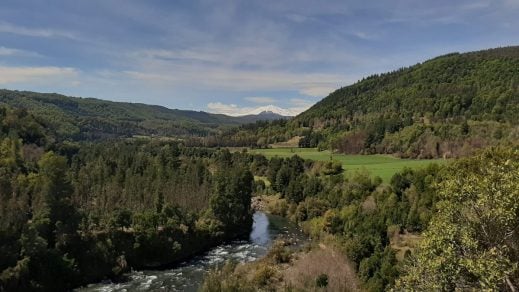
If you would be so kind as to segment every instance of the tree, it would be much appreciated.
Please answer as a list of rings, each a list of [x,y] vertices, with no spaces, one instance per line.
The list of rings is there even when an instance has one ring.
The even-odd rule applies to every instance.
[[[251,171],[241,168],[222,169],[215,176],[215,185],[214,192],[210,199],[210,207],[216,219],[222,222],[228,233],[225,235],[230,236],[243,233],[249,230],[252,225],[252,219],[250,209],[250,205],[253,187],[253,177]]]
[[[40,203],[35,210],[35,215],[34,222],[38,231],[48,242],[50,247],[53,247],[59,234],[56,234],[56,224],[60,222],[59,233],[71,233],[75,232],[79,219],[77,212],[70,201],[70,197],[72,193],[73,189],[67,173],[68,169],[67,161],[64,157],[57,155],[52,152],[49,152],[42,157],[38,163],[39,167],[39,175],[35,180],[36,187],[39,191],[39,198]]]
[[[460,290],[503,290],[507,288],[515,292],[519,284],[519,274],[517,268],[519,261],[519,186],[519,150],[490,149],[475,157],[457,162],[451,167],[443,181],[439,186],[439,193],[441,200],[438,204],[438,212],[432,219],[413,261],[407,265],[404,275],[397,281],[396,290],[440,290],[445,291]]]

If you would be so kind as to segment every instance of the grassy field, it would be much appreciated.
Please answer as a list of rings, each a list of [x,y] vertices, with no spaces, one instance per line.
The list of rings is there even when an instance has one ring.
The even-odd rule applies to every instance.
[[[335,154],[331,155],[329,151],[317,151],[317,149],[307,148],[274,148],[272,149],[254,149],[249,152],[256,153],[262,154],[269,158],[276,156],[283,157],[289,157],[296,154],[305,159],[328,161],[332,158],[333,160],[341,162],[345,170],[345,175],[349,175],[356,170],[365,169],[375,176],[380,176],[384,182],[389,182],[393,174],[401,170],[405,167],[417,168],[418,167],[423,167],[433,162],[440,164],[446,163],[448,161],[441,159],[425,160],[403,159],[396,158],[388,155],[355,155]]]

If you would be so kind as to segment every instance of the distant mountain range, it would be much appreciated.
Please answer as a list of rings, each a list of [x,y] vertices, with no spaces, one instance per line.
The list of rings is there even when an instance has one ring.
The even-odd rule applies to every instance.
[[[137,103],[115,102],[91,98],[85,98],[71,97],[53,93],[42,93],[23,91],[0,90],[0,103],[14,108],[25,109],[46,125],[49,131],[55,132],[57,138],[77,140],[98,139],[126,136],[143,135],[174,136],[203,136],[216,134],[223,129],[248,123],[253,123],[260,120],[268,120],[285,119],[289,117],[278,114],[276,107],[268,107],[256,113],[251,113],[243,116],[235,117],[198,111],[171,109],[160,106]]]

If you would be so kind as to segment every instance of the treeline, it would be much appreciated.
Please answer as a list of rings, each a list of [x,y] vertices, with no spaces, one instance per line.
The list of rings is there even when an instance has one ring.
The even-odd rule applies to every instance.
[[[14,108],[27,110],[40,122],[46,126],[54,137],[61,140],[89,141],[96,140],[103,140],[124,137],[141,136],[180,137],[187,138],[212,136],[233,127],[263,119],[272,119],[273,117],[265,115],[234,117],[197,111],[170,109],[165,107],[135,103],[114,102],[90,98],[83,98],[71,97],[53,93],[42,93],[23,91],[0,90],[0,105],[5,105]]]
[[[304,161],[296,156],[288,159],[273,158],[262,171],[271,183],[270,187],[263,188],[263,194],[268,196],[268,210],[299,223],[312,238],[334,243],[352,263],[362,284],[362,291],[443,291],[468,290],[515,291],[519,285],[519,212],[519,194],[516,186],[519,182],[519,150],[507,148],[489,148],[475,156],[457,161],[450,165],[442,166],[432,164],[422,169],[405,169],[392,177],[390,184],[381,184],[380,178],[371,178],[367,172],[358,172],[345,180],[338,170],[330,172],[330,164],[320,162]],[[245,273],[246,269],[227,264],[221,271],[212,271],[203,286],[204,291],[226,291],[233,288],[249,291],[264,290],[269,291],[291,289],[283,279],[283,267],[291,261],[290,251],[277,245],[262,264],[251,265],[259,270]],[[326,287],[327,274],[322,274],[313,282],[310,278],[308,290]]]
[[[0,116],[0,291],[60,291],[109,277],[115,277],[132,268],[157,267],[177,262],[227,240],[248,235],[252,224],[250,201],[254,186],[249,164],[252,158],[246,154],[195,148],[184,148],[176,143],[149,141],[115,141],[97,144],[54,143],[45,137],[45,129],[35,118],[24,111],[1,108]]]
[[[269,124],[261,127],[236,130],[229,141],[235,141],[237,146],[248,146],[255,141],[254,146],[261,147],[298,136],[302,138],[299,147],[317,147],[323,149],[332,149],[343,153],[358,154],[385,153],[415,158],[454,157],[470,155],[477,149],[499,144],[516,144],[518,139],[519,103],[519,47],[507,47],[483,51],[461,54],[456,53],[439,57],[423,63],[384,74],[370,76],[352,85],[338,89],[309,109],[283,125]]]

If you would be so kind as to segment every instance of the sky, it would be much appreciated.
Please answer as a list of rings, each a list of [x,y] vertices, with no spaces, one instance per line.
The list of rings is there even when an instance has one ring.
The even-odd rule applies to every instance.
[[[132,0],[63,0],[47,1],[2,0],[0,4],[0,88],[61,93],[66,95],[163,105],[170,108],[199,110],[232,115],[242,115],[266,107],[294,115],[306,109],[336,89],[351,84],[367,76],[409,66],[446,53],[470,51],[519,44],[519,0],[438,0],[434,1],[408,0],[317,1],[303,0],[184,1]]]

